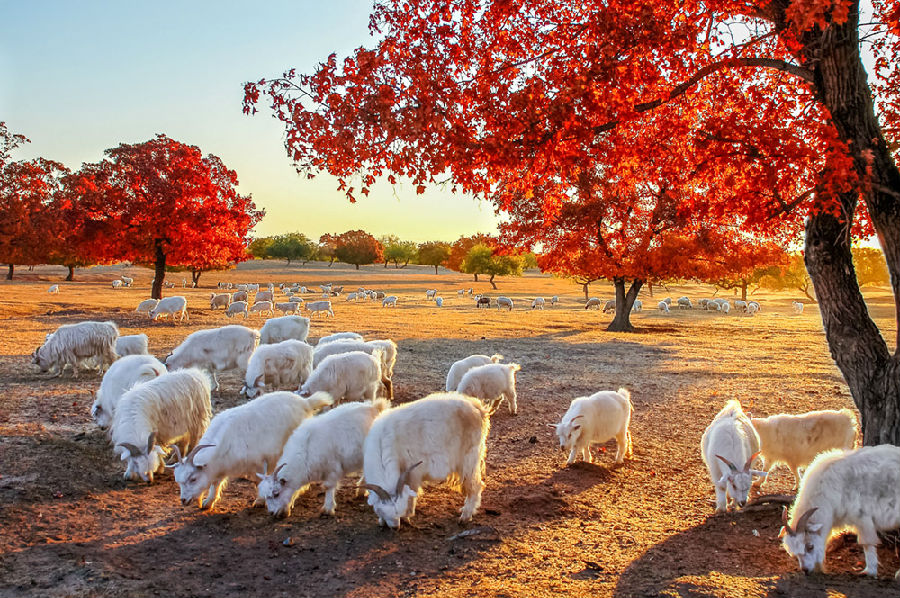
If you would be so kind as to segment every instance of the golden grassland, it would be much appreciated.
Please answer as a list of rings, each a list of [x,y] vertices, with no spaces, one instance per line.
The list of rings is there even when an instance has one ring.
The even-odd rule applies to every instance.
[[[637,334],[605,332],[612,315],[585,310],[580,285],[540,274],[498,279],[498,291],[467,276],[415,265],[403,269],[314,264],[303,267],[267,261],[244,264],[228,272],[203,274],[202,289],[165,289],[188,297],[190,323],[152,322],[132,310],[149,292],[151,270],[119,266],[79,270],[77,283],[60,282],[63,268],[40,267],[2,286],[0,360],[0,595],[46,595],[487,596],[876,596],[897,590],[889,579],[898,566],[897,556],[881,549],[881,580],[873,582],[856,576],[863,555],[853,540],[838,542],[827,559],[831,575],[805,578],[778,545],[780,514],[776,506],[715,516],[712,487],[699,454],[699,436],[726,399],[737,399],[756,415],[853,406],[846,386],[831,359],[815,304],[795,316],[790,301],[805,300],[801,294],[757,292],[763,310],[754,317],[692,310],[657,313],[655,303],[664,296],[712,297],[713,288],[697,285],[656,288],[653,299],[643,290],[644,312],[632,315]],[[233,481],[213,514],[181,507],[172,474],[165,474],[152,486],[124,481],[102,433],[90,423],[89,407],[99,376],[47,378],[30,365],[30,352],[58,325],[89,319],[117,321],[122,334],[147,332],[152,353],[162,358],[191,331],[233,322],[260,327],[262,317],[233,321],[208,308],[208,298],[218,282],[300,282],[312,288],[325,282],[383,290],[401,297],[395,310],[333,297],[335,318],[313,320],[310,339],[345,329],[397,341],[400,348],[394,381],[396,402],[405,402],[442,389],[449,364],[472,353],[500,354],[523,367],[518,377],[519,415],[494,414],[488,445],[486,485],[482,508],[469,527],[481,533],[451,540],[463,528],[455,520],[463,498],[443,485],[426,489],[412,524],[396,532],[380,529],[370,508],[348,488],[340,490],[337,517],[319,517],[322,492],[316,487],[299,499],[292,517],[278,521],[249,506],[255,491],[249,481]],[[558,421],[572,398],[622,386],[632,390],[634,459],[615,467],[610,444],[596,449],[596,463],[568,466],[548,423]],[[893,300],[888,288],[872,288],[864,292],[874,319],[894,343]],[[515,311],[479,310],[455,291],[471,287],[490,296],[507,295],[515,300]],[[214,402],[215,411],[238,404],[239,374],[228,373]],[[778,469],[767,491],[788,493],[793,482],[788,470]],[[108,283],[122,274],[135,277],[135,287],[113,291]],[[445,307],[424,301],[427,288],[437,288]],[[594,284],[590,295],[611,299],[610,285]],[[528,309],[535,295],[549,299],[544,311]],[[549,307],[551,295],[560,295],[561,304]],[[45,291],[59,282],[60,295]]]

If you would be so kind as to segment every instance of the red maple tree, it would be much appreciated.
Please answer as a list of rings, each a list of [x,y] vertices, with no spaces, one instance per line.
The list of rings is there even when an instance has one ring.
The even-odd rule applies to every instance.
[[[383,260],[383,249],[381,243],[373,236],[362,230],[352,230],[335,236],[334,256],[342,262],[355,265],[357,271],[360,265],[372,264]]]
[[[105,151],[107,158],[96,164],[85,164],[75,176],[74,188],[81,210],[90,216],[94,239],[104,241],[93,246],[98,255],[154,265],[155,277],[151,294],[153,298],[160,298],[167,265],[187,267],[199,271],[248,258],[249,230],[264,216],[264,211],[257,210],[250,197],[237,193],[237,175],[213,155],[203,156],[199,148],[160,136],[140,144],[124,144]]]
[[[874,229],[880,236],[897,301],[900,296],[900,175],[896,151],[900,119],[900,0],[875,0],[871,22],[861,26],[858,0],[765,0],[755,3],[618,0],[589,4],[552,0],[424,0],[413,5],[397,0],[376,3],[370,25],[379,38],[373,49],[361,48],[340,62],[333,54],[308,76],[289,71],[282,78],[245,85],[245,110],[252,111],[263,93],[287,128],[287,151],[301,169],[337,174],[347,195],[366,192],[379,176],[407,176],[420,188],[449,173],[458,189],[494,200],[499,210],[508,211],[512,201],[530,201],[533,189],[576,181],[581,170],[632,162],[665,147],[691,177],[692,199],[685,205],[706,222],[730,221],[745,231],[778,229],[785,218],[806,222],[806,262],[816,290],[829,344],[863,417],[866,444],[900,443],[900,351],[890,351],[867,311],[853,271],[850,235]],[[871,88],[860,55],[864,39],[874,53],[876,66]],[[565,195],[550,191],[537,200],[552,211]],[[657,181],[635,178],[630,185]]]

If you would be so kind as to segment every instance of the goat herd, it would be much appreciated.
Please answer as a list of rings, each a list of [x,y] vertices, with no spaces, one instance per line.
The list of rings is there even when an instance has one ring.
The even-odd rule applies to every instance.
[[[154,473],[172,467],[182,502],[208,508],[216,504],[229,478],[259,478],[256,501],[278,516],[290,515],[293,502],[313,483],[321,483],[326,490],[323,512],[334,515],[337,485],[348,475],[363,472],[358,484],[381,523],[397,529],[402,519],[412,517],[423,483],[447,481],[459,486],[465,498],[460,521],[469,521],[480,506],[490,417],[505,400],[511,414],[516,414],[516,363],[502,363],[503,356],[472,355],[450,365],[445,390],[399,406],[391,407],[397,346],[392,340],[368,340],[350,331],[320,338],[314,347],[306,343],[310,320],[294,314],[268,319],[261,330],[234,325],[195,331],[161,362],[147,353],[147,335],[120,336],[115,323],[90,321],[59,326],[32,355],[41,371],[61,375],[68,366],[76,377],[80,368],[93,367],[105,372],[90,413],[98,425],[107,431],[115,452],[125,463],[125,477],[152,482]],[[800,486],[781,532],[783,546],[807,572],[822,568],[829,537],[846,529],[854,531],[865,553],[865,574],[876,576],[878,532],[900,527],[900,448],[890,445],[856,448],[857,420],[849,409],[750,419],[737,401],[729,401],[703,433],[700,450],[715,490],[717,511],[745,506],[752,486],[761,486],[776,463],[788,465]],[[616,439],[616,464],[632,454],[630,427],[633,407],[628,390],[620,389],[574,399],[559,423],[553,425],[571,464],[578,457],[591,462],[590,445]],[[245,372],[241,394],[250,400],[213,416],[211,402],[213,383],[218,390],[217,372],[236,369]],[[164,298],[149,313],[176,313],[159,311]]]

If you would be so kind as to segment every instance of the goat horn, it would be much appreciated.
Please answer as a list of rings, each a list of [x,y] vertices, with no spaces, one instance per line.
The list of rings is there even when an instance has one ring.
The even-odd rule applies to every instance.
[[[133,444],[125,442],[121,442],[116,446],[121,446],[128,450],[132,457],[142,454],[142,450],[138,447]]]
[[[273,479],[277,479],[278,474],[285,465],[285,463],[283,463],[280,465],[274,470],[272,475]]]
[[[403,488],[403,486],[407,484],[409,475],[412,470],[417,467],[423,463],[423,461],[420,461],[407,468],[399,477],[395,493],[395,496],[399,496],[399,495]]]
[[[733,473],[737,473],[737,469],[735,465],[725,458],[720,455],[715,455],[715,456],[727,465]]]
[[[384,501],[389,501],[391,498],[388,492],[378,485],[368,483],[361,486],[364,488],[370,490],[376,493],[379,498]]]
[[[199,451],[205,448],[216,446],[213,444],[204,444],[200,445],[194,447],[188,454],[185,458],[186,462],[193,466],[194,464],[193,462],[194,458]]]
[[[744,472],[749,472],[752,463],[761,453],[761,451],[757,451],[757,452],[751,455],[746,462],[743,469]]]
[[[810,516],[819,508],[813,507],[804,512],[803,514],[796,523],[794,532],[799,533],[806,530]]]
[[[176,457],[176,461],[170,465],[166,465],[166,467],[174,467],[181,464],[183,460],[180,450],[178,446],[174,444],[169,445],[172,449]]]
[[[153,448],[155,444],[156,437],[156,433],[152,432],[148,437],[148,440],[146,452],[148,455]]]

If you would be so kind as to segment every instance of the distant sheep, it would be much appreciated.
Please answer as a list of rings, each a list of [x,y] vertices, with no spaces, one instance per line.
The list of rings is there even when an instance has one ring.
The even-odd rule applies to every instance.
[[[177,461],[173,464],[175,479],[179,486],[182,504],[187,505],[196,499],[203,510],[214,507],[230,478],[243,477],[254,479],[256,473],[277,461],[295,428],[321,408],[331,403],[331,399],[324,393],[305,399],[290,392],[273,392],[238,406],[220,412],[212,420],[196,447],[182,459],[179,449],[175,447]]]
[[[657,306],[658,310],[663,313],[670,313],[670,311],[669,304],[664,301],[660,301]]]
[[[759,311],[759,304],[755,302],[748,302],[747,309],[746,313],[751,316],[755,314]]]
[[[677,299],[677,304],[680,309],[693,309],[692,303],[688,297],[684,296]]]
[[[139,313],[148,313],[156,307],[159,301],[155,299],[147,299],[140,302],[135,311]]]
[[[349,403],[341,405],[321,415],[305,420],[293,431],[271,475],[260,474],[259,497],[265,501],[269,512],[277,516],[290,516],[295,501],[313,482],[322,482],[326,490],[323,512],[329,515],[334,515],[336,507],[335,495],[341,478],[363,470],[364,441],[376,417],[391,405],[388,401],[380,399],[370,403]]]
[[[551,306],[555,306],[560,301],[559,297],[554,295],[551,299]]]
[[[795,301],[793,301],[792,304],[792,308],[794,312],[794,313],[799,314],[798,315],[803,313],[804,307],[804,303]]]
[[[537,309],[544,310],[545,301],[543,297],[538,297],[533,300],[531,306],[531,310]]]
[[[136,386],[124,394],[116,407],[112,428],[112,442],[121,459],[127,462],[125,479],[141,477],[144,481],[152,482],[154,473],[163,469],[165,453],[162,447],[178,442],[183,453],[203,435],[211,419],[210,382],[206,374],[199,370],[192,368],[161,375]]]
[[[602,302],[599,298],[595,297],[590,297],[585,304],[584,310],[587,310],[591,308],[596,307],[597,309],[601,309]]]
[[[517,400],[515,375],[522,367],[517,363],[492,363],[471,368],[462,377],[457,388],[459,393],[481,399],[489,408],[492,413],[496,410],[504,398],[507,402],[510,414],[517,415]]]
[[[120,357],[131,355],[145,355],[149,354],[148,339],[147,334],[143,334],[120,336],[116,339],[115,346],[116,354]]]
[[[611,312],[615,312],[616,310],[616,301],[613,299],[609,300],[607,300],[604,306],[603,311],[605,313]]]
[[[476,308],[489,308],[491,305],[491,301],[490,297],[484,296],[477,296],[476,301]]]
[[[42,373],[51,372],[57,376],[61,375],[67,365],[72,367],[74,377],[78,376],[78,369],[99,362],[102,372],[116,360],[115,343],[119,335],[118,327],[112,322],[101,322],[87,321],[75,324],[62,325],[54,332],[48,335],[43,345],[35,350],[32,355],[33,363],[38,366]]]
[[[60,291],[58,283],[53,285],[48,288],[48,293],[53,294],[58,294]]]
[[[161,315],[172,315],[173,323],[177,315],[179,318],[179,322],[189,318],[186,308],[186,298],[183,296],[172,296],[161,299],[156,306],[148,314],[151,320],[155,320]]]
[[[504,296],[497,297],[497,307],[499,311],[502,308],[506,308],[510,311],[512,311],[514,306],[513,300],[509,298]]]
[[[426,290],[426,300],[433,300],[433,299],[436,295],[437,291],[436,289],[428,289],[430,290]]]
[[[734,303],[734,308],[739,311],[743,313],[747,312],[747,302],[742,300],[735,300]]]
[[[124,286],[124,284],[122,280],[116,279],[111,282],[111,287],[114,289],[118,289]]]
[[[322,360],[301,388],[301,395],[308,396],[323,390],[333,397],[336,404],[346,401],[373,401],[382,382],[381,360],[381,350],[376,350],[374,356],[360,351],[330,355]]]
[[[255,302],[268,301],[274,303],[274,291],[259,291],[255,293]]]
[[[441,297],[436,297],[434,301],[435,301],[436,307],[442,307],[443,305],[443,298]]]
[[[121,278],[123,285],[127,287],[131,287],[133,283],[133,278],[128,277],[123,275]]]
[[[555,430],[560,442],[560,447],[569,452],[567,464],[572,464],[580,454],[583,461],[591,463],[593,459],[590,450],[591,444],[601,444],[615,438],[617,443],[615,463],[623,463],[625,458],[632,456],[632,441],[629,428],[633,410],[630,394],[626,389],[621,388],[617,391],[600,391],[588,397],[580,397],[573,400],[559,424],[550,424]]]
[[[271,301],[261,301],[253,304],[249,309],[250,313],[256,312],[264,314],[268,314],[274,317],[274,310],[273,305]]]
[[[265,391],[266,387],[271,386],[271,390],[288,388],[297,389],[303,384],[312,372],[313,348],[304,342],[292,338],[273,344],[260,344],[250,357],[245,375],[245,382],[240,392],[249,398],[253,398]]]
[[[759,454],[760,441],[757,432],[737,401],[730,400],[723,408],[706,429],[701,440],[701,454],[715,489],[716,497],[716,512],[726,512],[728,502],[732,502],[738,507],[742,507],[746,504],[754,476],[765,476],[766,472],[750,469]]]
[[[214,310],[219,307],[227,309],[231,302],[231,295],[227,293],[215,294],[217,293],[210,293],[210,309]]]
[[[632,312],[641,312],[642,310],[642,306],[643,304],[641,300],[636,299],[633,303],[632,308]]]
[[[314,301],[306,303],[306,308],[309,312],[311,316],[316,313],[323,313],[325,316],[330,315],[334,317],[331,301],[324,300],[326,301]]]
[[[246,301],[234,301],[225,309],[225,316],[231,318],[238,314],[242,314],[245,319],[247,318],[248,314],[248,305]]]
[[[247,290],[240,290],[234,293],[233,292],[231,299],[232,303],[241,301],[249,303],[248,298],[249,296]]]
[[[900,485],[900,448],[886,444],[877,446],[867,446],[851,451],[832,450],[818,455],[805,473],[798,493],[779,536],[787,553],[797,559],[802,570],[807,573],[823,569],[827,543],[834,537],[848,530],[856,534],[858,543],[863,547],[866,567],[862,572],[873,578],[877,576],[878,560],[876,547],[879,543],[878,533],[900,528],[900,501],[897,496]],[[900,580],[900,569],[893,577]]]
[[[394,295],[386,297],[382,300],[382,307],[396,307],[398,297]]]
[[[462,489],[466,499],[459,518],[461,522],[470,521],[479,506],[484,485],[482,478],[485,466],[486,442],[490,425],[488,410],[477,399],[454,393],[437,393],[386,411],[375,419],[364,443],[364,486],[369,492],[368,501],[382,525],[398,529],[401,519],[414,516],[419,491],[425,482],[449,481]]]
[[[473,355],[457,361],[452,364],[448,373],[445,387],[448,392],[456,391],[463,376],[466,372],[475,367],[492,363],[498,363],[503,359],[502,355],[496,354],[492,356],[482,355]]]
[[[272,344],[291,339],[306,342],[308,336],[310,321],[309,319],[301,316],[292,315],[268,319],[260,330],[260,344]]]
[[[814,411],[797,415],[779,414],[764,418],[751,418],[751,423],[759,435],[761,455],[764,463],[759,468],[768,472],[778,463],[783,463],[788,466],[794,476],[796,488],[800,483],[799,468],[804,468],[820,453],[830,449],[843,449],[848,450],[854,447],[858,430],[856,415],[848,409]]]
[[[298,302],[289,301],[287,302],[279,302],[275,303],[275,309],[285,315],[291,314],[292,315],[296,314],[302,310],[302,305]]]
[[[91,415],[97,425],[103,429],[109,428],[113,422],[116,406],[123,394],[137,384],[150,380],[167,372],[165,366],[154,357],[149,355],[129,355],[121,358],[111,365],[102,380],[91,409]]]

